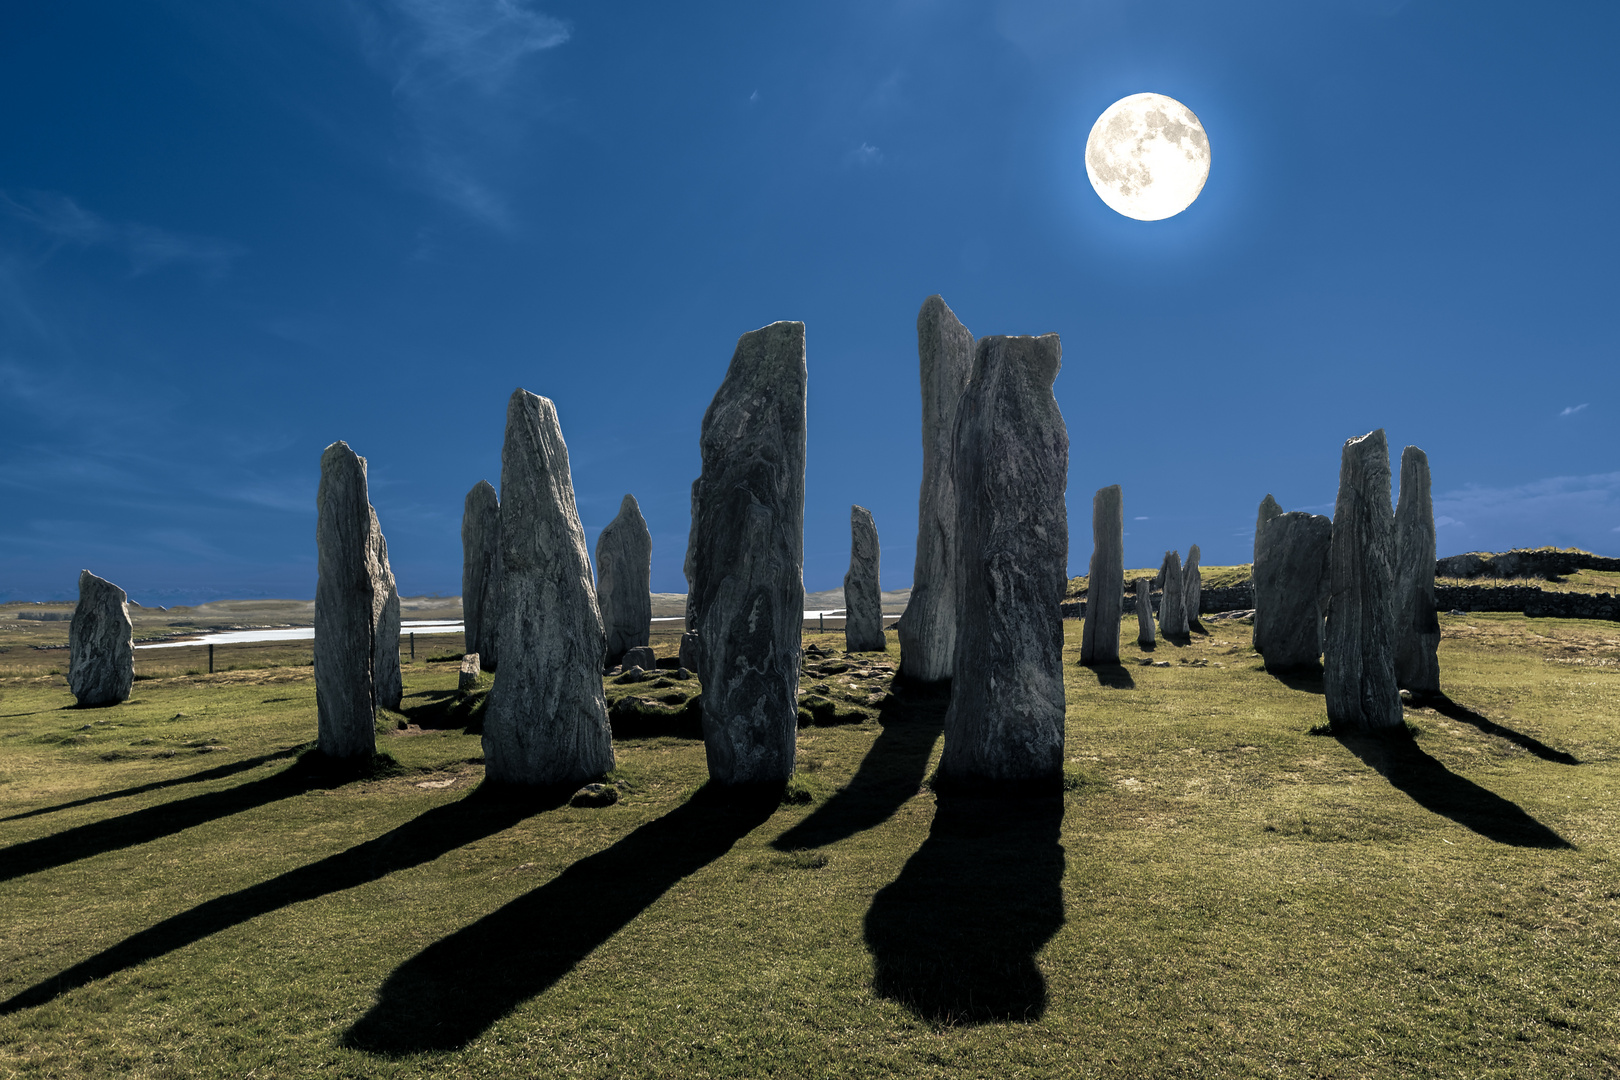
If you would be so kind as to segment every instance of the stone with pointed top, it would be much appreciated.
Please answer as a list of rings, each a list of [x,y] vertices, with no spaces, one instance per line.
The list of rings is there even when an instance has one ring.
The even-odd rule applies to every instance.
[[[596,549],[597,594],[607,638],[604,666],[609,667],[619,663],[628,650],[647,645],[650,636],[651,604],[650,585],[651,541],[650,532],[633,495],[625,494],[618,514],[600,533]]]
[[[871,513],[859,505],[851,507],[851,524],[852,540],[850,566],[844,580],[846,652],[885,651],[887,644],[884,630],[880,587],[880,552],[878,535]]]
[[[1334,728],[1343,731],[1383,732],[1401,728],[1404,721],[1395,670],[1394,521],[1390,498],[1391,478],[1387,443],[1382,429],[1345,442],[1330,545],[1328,609],[1324,646],[1324,690],[1328,717]]]
[[[1193,544],[1189,550],[1188,557],[1182,571],[1183,591],[1183,600],[1189,626],[1199,624],[1199,618],[1201,599],[1201,573],[1200,569],[1201,551],[1197,544]]]
[[[1440,634],[1435,601],[1436,540],[1428,460],[1424,451],[1415,446],[1407,446],[1402,453],[1400,490],[1395,515],[1395,563],[1396,675],[1398,685],[1422,696],[1440,693],[1438,654]]]
[[[124,701],[130,696],[133,680],[133,637],[128,598],[125,590],[83,569],[78,582],[79,598],[70,623],[68,686],[80,706],[102,706]]]
[[[1117,664],[1119,660],[1119,625],[1122,617],[1124,588],[1122,490],[1118,484],[1098,489],[1093,500],[1094,551],[1090,563],[1080,662],[1089,665]]]

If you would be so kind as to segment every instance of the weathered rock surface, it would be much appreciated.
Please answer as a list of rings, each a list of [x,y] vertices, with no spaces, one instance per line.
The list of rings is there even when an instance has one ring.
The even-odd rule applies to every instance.
[[[79,597],[69,628],[69,688],[80,706],[110,705],[128,699],[133,683],[133,637],[128,598],[125,590],[83,569],[79,579]]]
[[[649,643],[651,608],[650,583],[651,539],[649,530],[633,495],[625,494],[618,514],[600,533],[596,549],[596,593],[607,637],[604,666],[610,667],[620,662],[626,651]]]
[[[467,653],[477,654],[484,671],[495,671],[498,663],[498,650],[500,562],[500,519],[498,495],[489,481],[482,480],[468,492],[464,502],[462,533],[464,559],[462,583],[465,647]]]
[[[317,502],[318,581],[315,608],[314,668],[318,723],[318,750],[329,758],[344,760],[368,758],[374,753],[376,708],[391,701],[398,707],[398,598],[377,519],[367,497],[366,462],[341,440],[323,450]]]
[[[956,579],[956,498],[952,467],[956,409],[974,367],[974,338],[937,294],[926,299],[919,312],[917,323],[922,403],[923,470],[920,490],[917,547],[912,592],[897,632],[901,650],[900,673],[908,679],[934,683],[951,678],[957,628]]]
[[[572,487],[568,453],[553,402],[518,388],[509,400],[502,457],[500,662],[486,708],[483,739],[487,778],[500,782],[530,785],[578,784],[611,770],[614,758],[601,674],[605,634],[593,587],[590,562]]]
[[[871,513],[858,505],[851,508],[851,524],[852,538],[850,566],[844,580],[846,651],[851,652],[884,651],[887,644],[884,630],[880,589],[880,558],[879,539]]]
[[[1168,640],[1184,639],[1190,636],[1183,586],[1182,568],[1179,552],[1172,550],[1165,554],[1159,573],[1162,589],[1159,611],[1159,633]]]
[[[469,653],[464,655],[459,667],[458,680],[458,691],[465,692],[476,690],[480,674],[480,657],[475,653]]]
[[[1138,578],[1135,582],[1134,592],[1135,598],[1135,608],[1139,626],[1138,643],[1142,645],[1153,645],[1157,641],[1150,593],[1151,589],[1151,580],[1147,578]]]
[[[953,466],[957,507],[957,631],[950,702],[945,719],[940,777],[955,781],[1059,780],[1063,761],[1064,723],[1061,604],[1065,589],[1068,542],[1065,496],[1070,441],[1051,388],[1061,365],[1061,346],[1056,333],[1035,337],[987,337],[977,342],[973,372],[957,409]]]
[[[1435,601],[1436,538],[1427,454],[1413,445],[1403,449],[1399,497],[1395,515],[1395,562],[1396,676],[1398,686],[1420,694],[1436,694],[1440,691],[1438,653],[1440,634]]]
[[[678,661],[681,667],[694,672],[698,670],[698,657],[700,645],[700,637],[695,631],[688,629],[682,636],[679,648]]]
[[[702,723],[710,778],[721,785],[785,783],[794,770],[804,589],[802,580],[807,377],[804,324],[779,321],[741,336],[726,375],[704,417],[700,439],[702,474],[693,484],[691,526],[685,569],[688,584],[687,628],[699,636],[695,659],[702,686]]]
[[[1188,557],[1182,571],[1183,595],[1183,602],[1187,617],[1190,626],[1198,623],[1201,603],[1201,574],[1200,570],[1201,550],[1197,544],[1193,544],[1189,550]]]
[[[1385,435],[1381,429],[1345,442],[1330,545],[1329,592],[1324,649],[1324,687],[1328,719],[1338,730],[1374,732],[1400,728],[1404,721],[1395,673],[1394,522],[1390,496],[1391,477]]]
[[[1265,523],[1281,515],[1284,511],[1269,492],[1261,502],[1258,509],[1254,543],[1255,558],[1258,558],[1260,532]]]
[[[638,666],[644,670],[650,672],[656,670],[657,666],[656,655],[653,649],[647,646],[638,646],[627,651],[622,658],[622,666],[626,671],[633,666]]]
[[[1098,489],[1093,500],[1094,551],[1090,563],[1087,598],[1082,634],[1081,663],[1089,665],[1117,664],[1119,660],[1119,633],[1124,601],[1123,522],[1122,490],[1118,484]]]
[[[1316,669],[1323,649],[1323,617],[1327,594],[1329,555],[1333,528],[1328,517],[1296,511],[1270,518],[1259,526],[1253,575],[1254,593],[1254,640],[1269,672]]]

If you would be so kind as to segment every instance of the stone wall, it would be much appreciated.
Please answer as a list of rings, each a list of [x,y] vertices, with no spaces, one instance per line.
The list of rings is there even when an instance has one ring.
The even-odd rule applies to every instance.
[[[1498,578],[1534,578],[1549,579],[1566,575],[1581,569],[1612,571],[1620,570],[1620,558],[1605,557],[1582,551],[1562,551],[1550,549],[1529,550],[1522,549],[1501,553],[1472,552],[1438,559],[1435,574],[1440,577],[1459,578],[1493,577]]]

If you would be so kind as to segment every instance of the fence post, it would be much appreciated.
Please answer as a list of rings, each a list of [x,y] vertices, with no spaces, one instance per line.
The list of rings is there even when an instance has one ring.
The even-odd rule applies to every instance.
[[[214,646],[211,642],[208,646],[208,668],[209,674],[214,674]]]
[[[414,663],[415,657],[415,640],[414,642],[415,635],[412,631],[409,636],[410,638],[410,653],[411,659]]]
[[[824,612],[818,612],[818,633],[825,633],[824,620]]]

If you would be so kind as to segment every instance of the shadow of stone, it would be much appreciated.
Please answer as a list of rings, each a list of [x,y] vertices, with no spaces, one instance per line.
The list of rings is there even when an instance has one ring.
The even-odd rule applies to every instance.
[[[661,737],[702,739],[702,715],[701,692],[679,705],[648,704],[634,695],[626,695],[613,702],[609,709],[609,722],[613,740]]]
[[[1553,749],[1534,737],[1496,723],[1483,715],[1458,703],[1443,693],[1416,698],[1413,704],[1429,708],[1453,720],[1470,724],[1485,734],[1502,738],[1515,744],[1544,760],[1565,765],[1577,765],[1581,762],[1569,753]]]
[[[1114,663],[1112,664],[1096,665],[1091,668],[1100,685],[1116,689],[1136,689],[1136,684],[1130,672],[1122,664]]]
[[[218,897],[165,920],[17,994],[0,1005],[0,1015],[44,1004],[74,989],[171,952],[262,915],[299,903],[374,881],[394,872],[430,862],[450,851],[499,832],[540,811],[562,805],[572,789],[533,793],[485,785],[457,802],[437,807],[378,837],[237,892]]]
[[[481,734],[484,711],[488,696],[488,688],[465,693],[460,691],[424,691],[406,695],[397,711],[415,725],[425,730],[440,730],[463,729],[465,734],[474,735]],[[420,699],[418,704],[406,704],[413,699]]]
[[[1303,692],[1324,695],[1325,691],[1322,668],[1320,662],[1308,666],[1275,670],[1267,669],[1267,673],[1289,688]]]
[[[542,993],[681,880],[726,853],[741,838],[766,821],[780,803],[781,788],[753,791],[703,789],[681,806],[602,851],[578,861],[550,881],[437,942],[397,967],[379,988],[376,1003],[341,1039],[346,1046],[389,1057],[462,1048],[522,1003]]]
[[[1518,847],[1566,850],[1574,846],[1514,803],[1454,773],[1423,751],[1403,728],[1382,736],[1334,734],[1353,754],[1426,809],[1447,818],[1495,842]]]
[[[987,793],[941,795],[929,837],[905,865],[897,879],[876,894],[865,919],[865,940],[874,958],[876,991],[932,1023],[963,1024],[1036,1019],[1045,1013],[1049,994],[1034,956],[1065,921],[1061,888],[1065,856],[1058,839],[1064,806],[1061,796]]]
[[[942,732],[944,715],[949,703],[949,683],[923,684],[896,679],[879,712],[880,733],[849,783],[807,817],[771,842],[779,851],[821,847],[876,826],[889,819],[908,800],[917,794],[926,776],[929,757]]]

